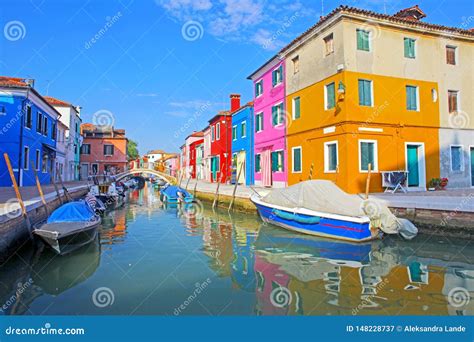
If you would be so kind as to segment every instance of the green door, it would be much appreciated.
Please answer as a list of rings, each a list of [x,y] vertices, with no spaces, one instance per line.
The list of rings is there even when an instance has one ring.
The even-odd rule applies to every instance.
[[[474,186],[474,147],[471,147],[470,149],[470,153],[471,171],[471,186]]]
[[[213,181],[215,181],[217,176],[217,159],[216,157],[212,157],[211,160],[211,167],[212,177]]]
[[[418,146],[414,145],[408,145],[407,148],[407,156],[408,182],[408,186],[419,186],[419,177],[418,154]]]

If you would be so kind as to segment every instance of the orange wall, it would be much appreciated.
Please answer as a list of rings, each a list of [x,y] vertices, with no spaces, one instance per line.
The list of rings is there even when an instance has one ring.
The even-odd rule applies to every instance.
[[[300,95],[301,117],[290,122],[287,129],[288,160],[287,165],[289,171],[288,178],[289,185],[308,179],[311,167],[313,164],[313,179],[319,178],[332,180],[347,192],[356,193],[365,191],[366,173],[359,171],[359,139],[367,139],[376,140],[378,144],[378,171],[405,170],[405,142],[424,143],[426,163],[426,181],[439,176],[439,141],[438,137],[439,117],[439,103],[432,100],[432,89],[438,90],[436,83],[349,72],[342,72],[287,97],[287,109],[292,114],[292,99]],[[337,173],[324,173],[324,142],[338,141],[339,168]],[[340,97],[335,108],[328,110],[324,110],[324,85],[335,81],[337,91],[338,82],[342,81],[345,86],[345,94]],[[358,106],[358,78],[373,80],[374,95],[372,107]],[[419,86],[420,111],[406,111],[405,85]],[[302,173],[292,173],[292,150],[293,146],[302,146]],[[382,191],[380,173],[372,173],[370,191],[375,192]],[[335,126],[335,132],[324,134],[323,127]],[[382,130],[382,132],[372,132],[360,131],[360,128]]]

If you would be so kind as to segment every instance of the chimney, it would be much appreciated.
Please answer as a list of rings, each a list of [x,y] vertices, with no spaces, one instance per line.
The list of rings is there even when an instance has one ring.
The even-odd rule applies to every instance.
[[[426,17],[426,14],[416,5],[411,7],[403,9],[393,15],[393,17],[406,20],[414,21],[418,21]]]
[[[240,94],[231,94],[230,97],[230,111],[232,112],[240,108]]]

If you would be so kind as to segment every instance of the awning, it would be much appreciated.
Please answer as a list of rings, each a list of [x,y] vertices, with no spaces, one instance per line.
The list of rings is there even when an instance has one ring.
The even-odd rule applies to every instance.
[[[52,146],[45,143],[42,143],[42,147],[47,150],[49,150],[55,152],[57,151],[55,147]]]

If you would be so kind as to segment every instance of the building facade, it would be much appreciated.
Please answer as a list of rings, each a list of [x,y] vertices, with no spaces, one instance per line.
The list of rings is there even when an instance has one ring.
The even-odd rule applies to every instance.
[[[202,160],[201,147],[204,141],[203,136],[203,132],[196,132],[195,135],[202,136],[190,143],[189,148],[189,173],[191,178],[195,179],[199,179],[198,174],[200,177],[202,170]]]
[[[37,172],[41,184],[49,184],[55,169],[57,120],[61,115],[34,89],[34,80],[0,76],[0,83],[0,166],[0,186],[12,186],[3,154],[7,153],[11,162],[15,178],[19,186],[28,186],[35,185],[34,168]]]
[[[230,94],[230,111],[222,111],[209,120],[209,125],[211,138],[210,159],[210,178],[211,182],[218,182],[225,183],[229,182],[231,178],[232,168],[232,117],[231,113],[239,108],[240,108],[240,94]]]
[[[287,185],[287,172],[286,165],[287,153],[285,136],[287,123],[285,103],[285,60],[281,60],[278,56],[275,56],[247,78],[253,80],[254,90],[254,124],[255,184],[264,186],[283,187]]]
[[[195,131],[187,136],[185,140],[185,158],[186,162],[185,173],[185,178],[196,178],[196,144],[202,143],[204,134],[202,131]]]
[[[425,190],[431,179],[446,176],[452,179],[451,185],[469,186],[468,158],[474,135],[469,123],[464,123],[462,127],[452,127],[456,115],[467,117],[466,122],[472,122],[472,99],[462,99],[460,93],[472,93],[472,81],[469,86],[469,71],[472,66],[472,45],[474,33],[467,30],[448,28],[422,22],[424,13],[416,6],[391,15],[383,15],[342,5],[322,19],[314,26],[283,49],[279,55],[287,62],[286,85],[286,104],[291,122],[287,127],[288,163],[288,183],[293,184],[309,178],[330,179],[347,192],[356,193],[364,191],[369,163],[373,171],[370,192],[382,191],[382,171],[408,171],[407,185],[409,190]],[[458,65],[450,65],[447,61],[449,48],[455,45],[458,50],[454,58]],[[447,102],[453,89],[459,97]],[[457,108],[448,109],[454,103],[460,104]],[[469,111],[461,113],[461,107]]]
[[[203,179],[209,182],[211,181],[211,173],[210,169],[211,161],[211,130],[209,126],[207,126],[203,131],[204,135],[203,150]]]
[[[128,170],[127,145],[128,141],[125,134],[125,130],[121,129],[117,129],[111,126],[99,126],[88,124],[82,124],[81,129],[83,136],[83,143],[81,147],[80,179],[85,180],[91,175],[113,175]]]
[[[236,111],[232,113],[232,183],[236,181],[240,184],[250,185],[254,184],[255,167],[254,162],[254,118],[253,103],[250,102],[236,110]]]
[[[80,149],[82,142],[82,136],[80,130],[82,122],[80,114],[81,107],[75,106],[70,103],[52,97],[46,96],[45,98],[61,115],[60,120],[68,129],[66,132],[66,150],[64,174],[64,180],[67,181],[79,180],[80,153]]]
[[[66,157],[68,149],[67,148],[68,143],[67,142],[67,134],[68,128],[61,120],[57,120],[57,136],[55,166],[55,180],[57,181],[61,180],[65,180],[67,165],[67,161]]]

